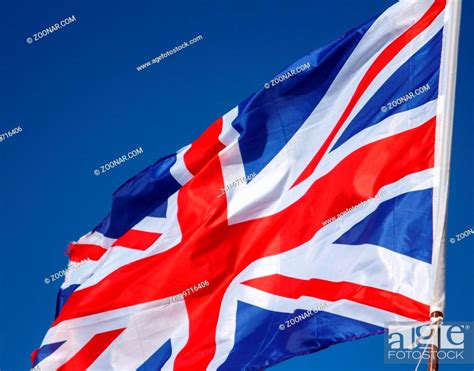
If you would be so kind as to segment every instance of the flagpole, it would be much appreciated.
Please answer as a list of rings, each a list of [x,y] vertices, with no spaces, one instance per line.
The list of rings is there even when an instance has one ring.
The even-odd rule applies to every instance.
[[[431,324],[430,343],[428,348],[429,350],[428,367],[428,371],[438,371],[439,361],[437,353],[439,348],[438,345],[439,333],[440,325],[443,319],[443,314],[438,311],[431,313],[430,317]]]
[[[441,57],[437,121],[435,149],[435,168],[439,170],[439,185],[433,190],[433,200],[438,200],[432,204],[435,218],[433,225],[433,251],[432,262],[434,275],[432,288],[433,298],[430,310],[431,326],[431,342],[429,348],[428,371],[438,371],[439,363],[437,354],[439,329],[444,316],[445,302],[445,260],[447,220],[447,205],[449,186],[449,176],[455,93],[458,50],[462,0],[448,0],[444,14],[446,21],[443,42],[443,51]]]

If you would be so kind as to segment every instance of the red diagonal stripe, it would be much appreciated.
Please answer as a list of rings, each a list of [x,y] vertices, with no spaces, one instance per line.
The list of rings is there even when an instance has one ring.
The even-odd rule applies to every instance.
[[[312,297],[333,302],[341,300],[348,300],[387,311],[422,322],[429,320],[430,310],[429,306],[397,293],[373,287],[361,285],[346,281],[336,282],[314,278],[309,280],[304,280],[278,274],[254,279],[241,283],[249,286],[276,295],[293,299],[297,299],[303,296]]]
[[[192,235],[195,234],[196,230],[204,227],[203,222],[206,216],[220,211],[224,212],[226,205],[226,201],[225,197],[218,197],[224,181],[220,161],[218,154],[226,146],[218,139],[222,131],[223,119],[219,118],[198,138],[184,154],[184,161],[187,168],[194,176],[179,192],[178,197],[182,199],[181,194],[185,193],[188,197],[185,205],[180,205],[178,209],[178,219],[182,227],[183,240],[188,239],[188,234]]]
[[[161,235],[160,233],[149,232],[131,229],[113,243],[111,247],[118,246],[140,250],[145,250],[151,246]]]
[[[88,343],[83,347],[70,359],[67,362],[57,369],[57,371],[72,371],[85,370],[93,364],[94,362],[103,352],[126,328],[121,329],[119,329],[101,333],[94,335]]]
[[[102,256],[108,250],[101,246],[92,244],[70,243],[67,254],[70,258],[70,261],[77,262],[87,259],[95,261],[99,260]]]
[[[357,87],[349,103],[346,107],[342,115],[333,129],[315,156],[300,175],[292,186],[293,187],[297,185],[309,177],[314,171],[342,126],[349,116],[358,101],[371,83],[384,67],[410,42],[430,25],[443,10],[447,0],[436,0],[433,4],[422,17],[418,21],[384,49],[369,68]]]

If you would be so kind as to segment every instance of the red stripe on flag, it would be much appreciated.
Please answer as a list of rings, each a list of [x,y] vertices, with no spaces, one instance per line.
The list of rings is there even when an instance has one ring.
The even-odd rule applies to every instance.
[[[32,365],[34,364],[38,353],[40,349],[41,348],[38,348],[34,350],[31,354],[31,359]]]
[[[369,68],[357,87],[349,103],[335,126],[317,153],[297,179],[292,186],[292,188],[308,178],[314,171],[331,144],[336,135],[347,119],[358,101],[371,83],[380,72],[406,45],[427,28],[442,11],[446,5],[446,0],[436,0],[424,15],[418,21],[384,49]]]
[[[206,130],[198,139],[193,142],[191,146],[184,154],[183,158],[187,168],[194,176],[213,158],[217,156],[220,150],[224,148],[224,145],[218,139],[222,129],[223,121],[221,117],[209,127]]]
[[[131,229],[113,243],[111,247],[118,246],[140,250],[145,250],[151,246],[161,235],[160,233],[148,232],[137,230]]]
[[[92,365],[95,361],[103,352],[126,328],[121,329],[119,329],[101,333],[95,335],[77,353],[63,365],[56,370],[58,371],[70,371],[85,370]]]
[[[71,260],[69,261],[78,262],[87,259],[95,261],[99,260],[102,256],[108,250],[98,245],[90,244],[70,243],[67,254]]]
[[[276,295],[293,299],[297,299],[303,296],[312,297],[333,302],[341,300],[348,300],[401,315],[408,318],[423,322],[429,320],[430,312],[430,307],[427,305],[397,293],[373,287],[361,285],[346,281],[336,282],[314,278],[309,280],[304,280],[277,274],[249,280],[241,283],[243,284]]]

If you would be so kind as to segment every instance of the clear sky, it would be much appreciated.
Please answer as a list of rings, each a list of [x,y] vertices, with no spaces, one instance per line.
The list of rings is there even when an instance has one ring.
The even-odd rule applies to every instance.
[[[0,134],[21,125],[22,133],[0,143],[0,370],[28,370],[30,353],[38,346],[53,319],[56,296],[60,281],[45,283],[43,279],[67,266],[67,259],[64,253],[67,244],[89,231],[108,211],[112,193],[118,186],[147,165],[193,141],[210,123],[236,105],[296,59],[332,41],[350,29],[373,17],[392,4],[394,0],[313,0],[169,1],[147,0],[123,1],[59,0],[37,1],[3,1],[0,13]],[[453,145],[448,230],[448,237],[452,237],[474,226],[473,104],[474,62],[473,28],[474,0],[464,0]],[[276,366],[272,370],[387,370],[412,369],[383,365],[383,336],[338,345],[318,353],[293,359]],[[474,235],[448,246],[447,269],[447,321],[473,321],[473,277]],[[198,35],[205,37],[199,43],[140,72],[135,69],[138,65]],[[138,147],[143,147],[143,154],[100,176],[94,176],[94,169]],[[74,23],[30,44],[25,40],[39,31],[73,15],[77,18]],[[441,370],[472,370],[472,366],[457,366]]]

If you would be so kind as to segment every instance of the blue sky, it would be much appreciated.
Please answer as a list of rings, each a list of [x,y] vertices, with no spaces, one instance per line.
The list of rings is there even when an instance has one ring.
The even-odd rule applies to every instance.
[[[260,87],[286,66],[311,51],[332,41],[345,32],[381,12],[395,2],[391,0],[359,0],[356,7],[354,0],[313,1],[305,0],[180,1],[170,2],[145,0],[104,2],[85,0],[35,2],[19,0],[2,4],[0,17],[1,41],[0,77],[0,134],[21,125],[22,133],[0,143],[0,331],[0,370],[28,370],[30,352],[38,346],[53,319],[56,293],[61,281],[46,284],[43,279],[67,266],[66,245],[90,230],[108,211],[112,193],[120,184],[151,163],[191,142],[213,121]],[[474,13],[474,1],[464,0],[460,47],[449,204],[448,237],[453,237],[474,225],[474,172],[472,144],[474,78],[473,23],[467,18]],[[342,370],[348,367],[363,370],[402,370],[408,367],[383,365],[383,337],[377,336],[335,346],[321,352],[287,361],[272,370]],[[473,236],[447,246],[447,296],[446,319],[452,321],[474,320],[472,263],[474,254]],[[141,72],[135,70],[138,65],[198,35],[205,37],[202,41]],[[93,170],[137,147],[143,147],[143,154],[106,173],[95,177]],[[76,22],[31,44],[25,40],[35,33],[72,15]],[[471,370],[472,366],[450,366],[441,370]]]

